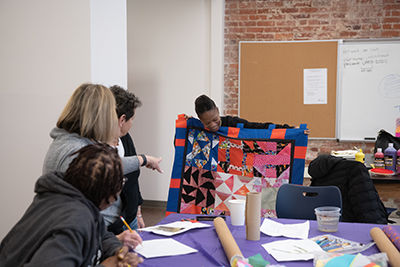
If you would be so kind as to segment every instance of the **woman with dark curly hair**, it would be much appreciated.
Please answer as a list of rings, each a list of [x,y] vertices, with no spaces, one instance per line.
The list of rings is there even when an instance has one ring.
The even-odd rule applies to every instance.
[[[87,145],[70,156],[74,157],[65,173],[55,171],[47,173],[38,179],[35,188],[36,195],[32,203],[20,220],[6,236],[0,246],[0,267],[27,266],[103,266],[107,267],[126,266],[135,266],[144,261],[134,253],[128,253],[129,248],[122,245],[114,235],[107,231],[102,217],[99,212],[113,203],[121,192],[123,185],[123,168],[121,160],[116,149],[106,144],[99,143],[91,145]]]

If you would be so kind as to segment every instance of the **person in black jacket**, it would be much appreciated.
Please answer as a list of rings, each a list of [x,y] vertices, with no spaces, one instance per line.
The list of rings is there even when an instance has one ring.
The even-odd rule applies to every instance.
[[[128,247],[122,245],[113,234],[107,231],[102,217],[99,211],[107,207],[116,200],[123,186],[123,169],[122,162],[115,148],[103,143],[88,145],[75,152],[72,156],[77,155],[72,161],[65,173],[57,171],[49,172],[38,179],[35,186],[35,198],[23,216],[2,241],[0,247],[0,266],[4,267],[25,266],[100,266],[104,267],[135,266],[144,261],[134,253],[128,253]]]
[[[198,117],[203,124],[205,128],[206,128],[213,132],[217,132],[221,126],[232,127],[237,127],[237,124],[242,123],[244,128],[255,129],[268,129],[269,125],[275,124],[271,122],[261,123],[254,122],[250,122],[244,119],[238,117],[226,116],[220,116],[218,108],[213,100],[207,96],[203,94],[196,98],[195,103],[195,111]],[[276,128],[296,128],[285,124],[284,125],[276,124]],[[304,133],[309,135],[309,130],[305,130]]]
[[[140,170],[138,170],[125,175],[128,179],[124,186],[121,196],[121,201],[119,209],[122,212],[111,214],[111,224],[108,225],[108,229],[116,234],[121,233],[126,227],[118,216],[122,215],[133,231],[145,227],[145,223],[141,214],[141,205],[143,201],[140,190],[139,181]],[[121,157],[137,155],[133,141],[128,131],[131,129],[136,109],[142,105],[141,101],[132,93],[117,85],[110,87],[110,88],[116,100],[117,108],[116,108],[120,130],[119,139],[115,141],[112,145],[118,148],[119,153]],[[138,155],[143,158],[144,166],[146,161],[146,155]]]
[[[342,196],[342,222],[348,222],[388,224],[388,214],[371,179],[367,169],[363,163],[352,160],[348,160],[341,157],[337,157],[330,155],[320,155],[312,161],[311,161],[308,168],[308,172],[312,178],[311,181],[311,186],[325,186],[332,185],[336,186],[340,189]]]

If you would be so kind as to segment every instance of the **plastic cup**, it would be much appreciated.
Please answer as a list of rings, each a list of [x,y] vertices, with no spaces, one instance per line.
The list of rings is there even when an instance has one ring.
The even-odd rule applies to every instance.
[[[318,229],[319,231],[328,232],[336,232],[338,229],[339,219],[341,214],[340,213],[341,208],[337,207],[325,206],[326,207],[321,207],[315,208],[315,212],[317,220],[318,225]]]
[[[244,200],[236,199],[234,200],[229,200],[229,205],[231,220],[231,224],[235,226],[243,226],[245,222],[245,205],[246,201]]]

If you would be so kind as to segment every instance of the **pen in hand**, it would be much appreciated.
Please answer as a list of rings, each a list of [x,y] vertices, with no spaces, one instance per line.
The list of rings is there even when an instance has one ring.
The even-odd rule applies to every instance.
[[[132,234],[133,232],[133,231],[122,216],[120,216],[120,218],[125,225]],[[139,242],[141,246],[142,245],[143,246],[141,239]]]

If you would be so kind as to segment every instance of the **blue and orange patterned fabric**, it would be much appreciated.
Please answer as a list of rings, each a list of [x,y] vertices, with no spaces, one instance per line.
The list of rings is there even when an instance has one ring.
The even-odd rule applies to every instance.
[[[232,199],[245,199],[248,192],[260,192],[262,197],[261,213],[262,217],[276,217],[275,207],[276,195],[280,186],[285,183],[303,184],[304,168],[308,137],[304,132],[307,125],[303,124],[297,129],[275,129],[275,125],[270,125],[269,129],[247,129],[239,125],[235,127],[222,127],[215,133],[208,131],[198,119],[192,118],[186,120],[183,114],[178,116],[176,123],[175,156],[170,185],[167,208],[167,215],[172,213],[207,214],[217,215],[222,214],[230,215],[228,201]]]

